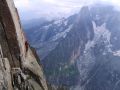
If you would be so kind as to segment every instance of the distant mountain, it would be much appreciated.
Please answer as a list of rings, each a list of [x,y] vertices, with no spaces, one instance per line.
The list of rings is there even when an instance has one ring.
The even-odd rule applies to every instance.
[[[62,85],[67,86],[72,88],[72,90],[119,90],[120,88],[120,72],[119,68],[120,62],[120,12],[114,9],[111,5],[106,5],[98,4],[90,7],[83,7],[79,13],[69,17],[70,18],[63,18],[59,20],[52,21],[37,28],[32,30],[32,27],[30,31],[30,32],[25,34],[30,34],[29,40],[32,46],[36,48],[38,55],[43,59],[41,59],[47,79],[51,84],[58,85]]]
[[[47,22],[49,21],[44,18],[38,18],[40,19],[36,19],[26,20],[22,20],[22,24],[25,30],[26,29],[31,29],[31,28],[39,26],[40,28],[40,24],[41,25],[46,22]]]
[[[67,19],[63,18],[58,20],[48,21],[44,22],[38,26],[36,25],[37,26],[33,27],[32,23],[30,27],[32,26],[32,28],[28,28],[27,30],[25,27],[25,32],[32,46],[36,48],[39,54],[39,55],[42,59],[52,50],[56,47],[61,40],[61,39],[65,38],[67,34],[71,28],[73,23],[74,23],[75,20],[73,19],[78,15],[74,15],[72,16]]]

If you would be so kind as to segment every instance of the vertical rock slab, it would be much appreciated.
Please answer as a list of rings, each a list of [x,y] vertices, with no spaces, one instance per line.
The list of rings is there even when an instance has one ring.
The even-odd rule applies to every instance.
[[[0,82],[1,80],[0,86],[0,90],[4,89],[5,90],[48,90],[45,78],[43,72],[42,67],[38,64],[37,59],[38,59],[27,42],[26,37],[25,39],[24,33],[21,26],[20,21],[17,10],[15,7],[13,0],[0,0],[0,44],[1,48],[0,67]]]

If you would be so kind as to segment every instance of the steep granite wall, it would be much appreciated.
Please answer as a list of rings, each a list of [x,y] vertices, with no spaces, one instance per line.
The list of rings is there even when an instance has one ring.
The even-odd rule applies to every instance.
[[[43,76],[43,71],[41,66],[38,64],[36,56],[33,52],[26,39],[22,30],[17,10],[14,5],[13,0],[0,0],[0,48],[0,57],[1,55],[0,60],[0,90],[38,90],[48,90],[44,75]]]

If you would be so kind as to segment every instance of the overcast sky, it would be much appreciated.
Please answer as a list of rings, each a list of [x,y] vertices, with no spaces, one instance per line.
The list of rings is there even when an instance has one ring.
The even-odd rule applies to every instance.
[[[27,20],[37,18],[46,17],[44,18],[49,18],[60,17],[67,16],[74,13],[79,11],[82,6],[87,5],[88,5],[98,2],[98,1],[101,2],[114,3],[112,4],[120,6],[120,0],[14,0],[15,2],[16,7],[18,8],[19,12],[20,15],[23,20]]]

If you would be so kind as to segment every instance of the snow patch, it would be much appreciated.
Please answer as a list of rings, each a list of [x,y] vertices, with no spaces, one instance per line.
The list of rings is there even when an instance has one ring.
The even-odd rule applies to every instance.
[[[120,50],[113,52],[114,57],[115,56],[119,56],[120,58]]]
[[[48,24],[50,25],[43,26],[43,29],[48,30],[51,25],[52,27],[52,24]]]
[[[73,25],[71,25],[64,31],[59,33],[54,36],[53,36],[52,40],[55,41],[58,39],[63,37],[64,39],[67,35],[67,34],[71,29]]]
[[[95,22],[91,22],[93,23],[94,33],[94,39],[91,41],[90,39],[85,46],[85,49],[84,53],[92,47],[94,47],[94,45],[102,39],[104,39],[104,43],[106,44],[106,47],[110,53],[111,51],[111,47],[112,45],[110,43],[110,39],[111,35],[110,31],[106,28],[106,23],[104,23],[104,24],[100,26],[96,26]]]
[[[67,19],[64,23],[66,27],[68,23],[68,22]]]
[[[86,53],[86,51],[90,49],[92,47],[94,47],[95,43],[94,41],[88,41],[86,45],[85,44],[85,48],[84,53]]]
[[[86,43],[84,53],[83,55],[79,57],[79,60],[77,60],[77,64],[80,75],[80,82],[86,80],[87,77],[90,69],[94,66],[95,62],[95,56],[93,52],[92,47],[93,47],[97,44],[104,42],[105,46],[105,49],[102,54],[105,55],[106,55],[107,52],[111,52],[112,51],[111,48],[110,37],[111,39],[111,34],[107,28],[106,27],[106,23],[104,23],[104,24],[100,26],[96,26],[96,23],[95,22],[91,22],[93,23],[94,31],[94,36],[93,40],[90,40]]]
[[[62,19],[56,20],[54,23],[54,24],[59,26],[63,23],[65,19],[64,18]]]
[[[104,23],[104,24],[100,26],[96,26],[95,22],[93,22],[94,31],[96,40],[97,40],[101,37],[105,38],[107,42],[111,43],[110,42],[110,39],[111,35],[110,31],[106,28],[106,23]]]
[[[96,26],[95,22],[92,22],[93,24],[95,36],[94,38],[94,42],[98,42],[101,41],[102,38],[104,42],[106,45],[106,49],[107,47],[108,52],[112,52],[111,48],[112,46],[110,42],[111,34],[111,33],[106,27],[106,23],[105,23],[100,26]]]

